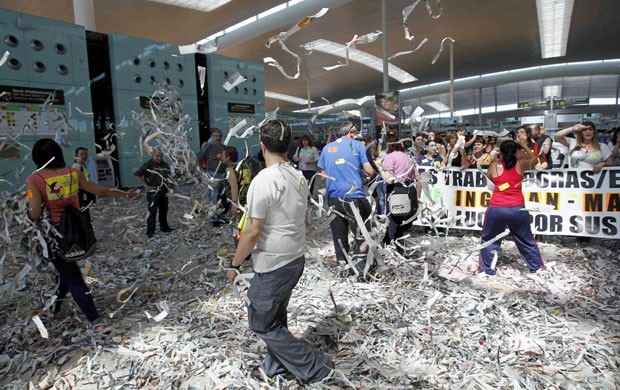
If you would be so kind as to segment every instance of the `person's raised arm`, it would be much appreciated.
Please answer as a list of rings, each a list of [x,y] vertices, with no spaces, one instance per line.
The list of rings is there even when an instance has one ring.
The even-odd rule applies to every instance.
[[[570,146],[570,139],[568,139],[567,135],[575,132],[579,132],[588,126],[586,126],[582,124],[576,124],[576,125],[566,128],[555,133],[554,138],[555,136],[555,141],[560,143],[565,146],[568,147]]]
[[[115,198],[127,198],[134,199],[138,197],[139,193],[135,191],[124,191],[114,188],[110,188],[98,185],[93,182],[86,180],[83,175],[79,175],[79,187],[95,195],[99,196]]]

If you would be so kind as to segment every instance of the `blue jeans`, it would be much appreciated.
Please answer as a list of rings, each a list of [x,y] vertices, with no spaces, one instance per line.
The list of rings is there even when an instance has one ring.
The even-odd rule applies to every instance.
[[[541,254],[537,244],[531,232],[529,213],[523,206],[516,206],[512,207],[488,207],[485,216],[481,238],[482,243],[492,240],[493,238],[502,233],[508,228],[522,257],[524,258],[531,272],[535,272],[540,268],[544,267]],[[500,239],[480,251],[479,260],[479,271],[492,275],[496,275],[496,270],[491,268],[494,253],[500,250],[502,240]]]
[[[303,381],[307,383],[317,382],[325,378],[334,367],[334,363],[326,357],[311,350],[288,330],[287,319],[287,307],[294,288],[297,284],[303,272],[305,263],[303,256],[288,264],[271,272],[261,273],[255,273],[251,281],[247,296],[250,302],[247,308],[250,329],[256,333],[267,345],[267,354],[261,366],[269,377],[290,372]]]

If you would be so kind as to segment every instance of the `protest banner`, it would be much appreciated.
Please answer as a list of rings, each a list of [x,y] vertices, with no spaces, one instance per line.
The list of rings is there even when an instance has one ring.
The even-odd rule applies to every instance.
[[[527,208],[530,214],[532,233],[543,235],[561,235],[615,239],[620,238],[620,167],[608,167],[595,174],[591,170],[573,169],[558,169],[526,172],[522,186]],[[443,215],[437,218],[449,221],[447,227],[472,230],[483,230],[484,216],[492,194],[492,187],[487,187],[486,172],[481,170],[450,168],[437,170],[420,167],[420,172],[427,172],[429,190],[422,194],[422,201],[442,206]],[[417,220],[416,225],[424,225],[423,221]]]

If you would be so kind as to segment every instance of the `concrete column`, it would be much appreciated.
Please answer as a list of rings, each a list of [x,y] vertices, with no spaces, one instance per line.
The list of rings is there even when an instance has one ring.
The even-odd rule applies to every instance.
[[[75,24],[84,26],[88,30],[92,31],[96,31],[95,17],[94,0],[73,0],[74,18]]]

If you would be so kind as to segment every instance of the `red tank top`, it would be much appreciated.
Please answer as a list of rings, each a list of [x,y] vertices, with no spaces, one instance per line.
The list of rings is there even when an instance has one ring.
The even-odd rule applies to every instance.
[[[26,183],[35,187],[39,190],[46,209],[49,211],[51,223],[56,226],[60,223],[61,217],[67,203],[73,205],[76,209],[80,209],[78,196],[79,182],[77,171],[71,168],[61,168],[56,170],[43,170],[32,174],[26,179]]]
[[[523,176],[517,172],[517,167],[516,165],[510,169],[505,169],[503,162],[501,163],[504,170],[502,174],[492,179],[492,181],[495,185],[495,189],[490,200],[490,206],[495,207],[501,207],[524,206],[525,203],[521,183]]]

